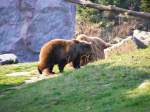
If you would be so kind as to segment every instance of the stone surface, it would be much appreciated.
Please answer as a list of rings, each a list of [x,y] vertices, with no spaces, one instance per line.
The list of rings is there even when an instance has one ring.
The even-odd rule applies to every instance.
[[[114,44],[121,42],[123,39],[119,37],[116,37],[109,43]]]
[[[59,74],[51,75],[46,75],[48,76],[42,75],[30,77],[28,80],[25,80],[25,84],[33,83],[43,80],[47,79],[52,78],[58,77],[62,75],[60,72]]]
[[[137,49],[138,48],[144,48],[148,46],[149,44],[150,46],[150,32],[142,31],[138,30],[134,30],[133,35],[134,36],[130,36],[125,39],[124,39],[120,42],[119,42],[116,44],[115,44],[111,47],[104,50],[105,58],[109,58],[113,55],[123,54],[124,53],[128,53]]]
[[[13,64],[19,63],[18,62],[18,57],[14,54],[1,54],[0,57],[0,65]]]
[[[16,77],[21,76],[31,76],[30,72],[16,72],[12,73],[6,74],[6,76]]]
[[[150,81],[148,80],[146,80],[138,86],[138,89],[144,89],[142,90],[149,88],[150,86]]]
[[[138,30],[134,30],[133,36],[134,38],[135,43],[137,44],[138,48],[144,48],[148,46],[149,44],[150,46],[150,32],[142,31]]]
[[[64,1],[66,0],[1,0],[0,7],[0,53],[14,53],[18,56],[21,61],[34,61],[38,60],[38,57],[39,51],[42,45],[46,42],[52,39],[57,38],[61,38],[68,39],[72,38],[74,34],[75,18],[75,5],[67,2]]]
[[[118,43],[113,45],[113,46],[106,49],[104,49],[105,58],[107,58],[105,59],[109,58],[114,55],[118,55],[128,53],[136,50],[137,48],[137,46],[135,42],[134,41],[132,36],[130,36],[120,42]]]

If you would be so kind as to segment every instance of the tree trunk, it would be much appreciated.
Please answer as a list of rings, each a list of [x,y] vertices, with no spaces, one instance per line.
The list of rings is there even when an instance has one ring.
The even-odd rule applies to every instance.
[[[106,6],[104,5],[93,3],[89,1],[83,0],[67,0],[65,1],[71,2],[77,4],[83,5],[83,6],[92,8],[104,11],[112,11],[120,13],[124,13],[124,14],[133,16],[138,17],[145,18],[146,19],[150,19],[150,13],[144,12],[139,12],[125,9],[121,8],[111,5]]]

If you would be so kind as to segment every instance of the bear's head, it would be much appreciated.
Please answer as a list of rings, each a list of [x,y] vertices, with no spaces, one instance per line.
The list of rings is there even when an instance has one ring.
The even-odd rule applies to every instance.
[[[91,43],[89,42],[76,40],[73,40],[75,45],[76,50],[79,54],[79,55],[83,56],[84,55],[89,55],[91,52],[92,48],[91,47]]]

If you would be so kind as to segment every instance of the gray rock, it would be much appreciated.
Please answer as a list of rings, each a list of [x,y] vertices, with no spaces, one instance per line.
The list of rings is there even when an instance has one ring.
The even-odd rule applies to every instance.
[[[6,52],[12,52],[16,54],[21,61],[34,61],[38,60],[38,57],[39,51],[42,45],[46,42],[52,39],[57,38],[69,39],[73,37],[74,33],[75,25],[75,5],[71,3],[65,2],[65,0],[1,0],[0,7],[0,47],[1,45],[0,50],[1,53]]]
[[[111,42],[111,44],[115,44],[121,42],[123,39],[119,37],[115,37]]]
[[[126,54],[133,51],[137,50],[137,46],[133,40],[133,38],[134,37],[131,36],[127,37],[128,38],[122,40],[122,41],[118,43],[113,45],[113,46],[106,49],[104,49],[105,58],[107,59],[108,58],[112,57],[114,55]]]
[[[15,64],[19,62],[17,56],[14,54],[1,54],[0,57],[0,65],[13,64]]]
[[[137,44],[138,48],[146,48],[149,44],[150,46],[150,32],[142,31],[138,30],[134,30],[133,36],[134,38],[135,43]]]

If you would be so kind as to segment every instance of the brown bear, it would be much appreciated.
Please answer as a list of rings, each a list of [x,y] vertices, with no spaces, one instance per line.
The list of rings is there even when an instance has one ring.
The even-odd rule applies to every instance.
[[[92,50],[91,51],[91,55],[86,55],[81,57],[81,61],[80,64],[83,65],[87,64],[88,62],[92,62],[99,59],[104,59],[104,49],[105,49],[111,46],[111,44],[107,43],[103,40],[98,37],[88,37],[87,35],[81,34],[75,38],[77,39],[75,40],[84,41],[91,42],[91,46]]]
[[[43,72],[47,74],[54,74],[54,72],[52,72],[53,68],[54,65],[57,64],[59,68],[60,72],[63,72],[63,70],[66,64],[72,62],[74,68],[80,68],[80,60],[81,56],[89,53],[90,51],[91,53],[91,48],[90,43],[89,43],[85,41],[71,40],[57,39],[53,39],[55,40],[52,40],[43,45],[43,47],[41,49],[39,57],[38,68],[39,73],[42,74]]]

